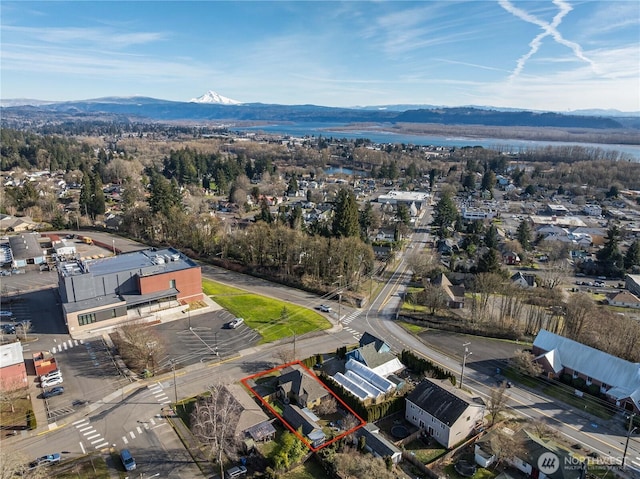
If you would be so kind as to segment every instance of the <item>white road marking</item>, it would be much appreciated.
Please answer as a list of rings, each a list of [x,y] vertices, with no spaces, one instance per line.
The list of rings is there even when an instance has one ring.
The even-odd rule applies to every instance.
[[[79,442],[80,447],[82,451],[82,453],[83,455],[87,453],[86,452],[82,442]]]
[[[100,435],[101,434],[97,433],[95,434],[94,434],[90,436],[86,436],[87,441],[88,440],[95,439],[96,437],[100,437]],[[95,432],[94,430],[93,432]]]
[[[80,424],[88,422],[88,420],[86,419],[81,419],[83,420],[79,420],[72,423],[75,427],[76,426]]]
[[[123,435],[122,439],[125,445],[128,444],[128,440],[125,435],[124,437]]]
[[[108,446],[108,441],[107,443],[106,441],[102,443],[95,446],[94,445],[95,449],[100,449],[106,446]]]
[[[93,426],[87,426],[83,428],[79,428],[79,431],[82,432],[86,431],[87,430],[92,429],[92,430],[94,429]]]
[[[104,442],[104,439],[102,438],[100,438],[93,441],[90,441],[91,444],[94,445],[97,443]]]
[[[132,439],[135,439],[135,435],[133,431],[129,431],[131,432],[129,433]]]
[[[139,434],[142,434],[142,430],[141,427],[137,426],[136,428]]]

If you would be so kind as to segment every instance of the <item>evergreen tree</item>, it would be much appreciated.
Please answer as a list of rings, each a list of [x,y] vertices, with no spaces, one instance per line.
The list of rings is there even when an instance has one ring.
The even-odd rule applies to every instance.
[[[469,172],[463,177],[462,184],[463,188],[468,191],[473,191],[475,188],[475,175],[473,172]]]
[[[438,236],[443,237],[449,237],[449,228],[459,219],[459,213],[451,197],[448,193],[444,193],[434,209],[434,217],[432,225],[436,227]]]
[[[597,262],[600,270],[605,276],[614,277],[622,276],[624,267],[624,258],[619,249],[620,235],[621,233],[619,228],[615,225],[608,229],[607,234],[603,248],[596,253]]]
[[[260,203],[260,210],[261,208],[260,214],[256,218],[257,221],[263,221],[270,224],[274,222],[273,216],[271,214],[269,206],[265,198],[263,198]]]
[[[290,178],[287,189],[287,195],[289,196],[293,196],[298,190],[298,183],[296,178],[295,175]]]
[[[92,209],[91,201],[92,189],[91,181],[89,173],[85,173],[82,179],[82,183],[79,200],[80,213],[89,216]]]
[[[171,182],[157,172],[153,171],[150,178],[150,188],[149,205],[153,213],[162,213],[169,218],[171,208],[176,206],[181,208],[181,196],[175,179]]]
[[[406,205],[407,204],[398,204],[396,210],[396,216],[398,220],[406,225],[410,225],[411,217],[409,209]]]
[[[500,271],[501,267],[500,258],[497,249],[490,248],[486,253],[479,258],[477,268],[478,273],[496,273]]]
[[[374,227],[375,222],[375,218],[374,214],[373,207],[370,201],[367,201],[362,209],[359,214],[359,223],[361,231],[361,236],[364,241],[366,241],[369,235],[370,230]]]
[[[105,198],[103,190],[103,184],[99,175],[95,173],[91,179],[92,190],[91,207],[91,213],[93,217],[104,214],[106,210]]]
[[[491,224],[488,229],[484,237],[484,243],[488,248],[497,249],[498,245],[498,237],[497,228],[495,225]]]
[[[521,245],[524,251],[529,251],[532,249],[531,240],[531,229],[527,220],[523,219],[520,223],[517,229],[517,239]]]
[[[625,269],[629,270],[636,266],[640,266],[640,240],[635,240],[630,246],[627,251],[625,256],[624,263]]]
[[[360,229],[358,219],[359,221],[358,207],[354,192],[344,188],[338,191],[334,206],[334,216],[332,226],[332,232],[334,236],[345,237],[359,236]]]
[[[490,170],[487,170],[484,174],[483,176],[481,185],[481,189],[484,190],[488,191],[492,193],[494,186],[495,188],[496,180],[496,176],[494,172]]]

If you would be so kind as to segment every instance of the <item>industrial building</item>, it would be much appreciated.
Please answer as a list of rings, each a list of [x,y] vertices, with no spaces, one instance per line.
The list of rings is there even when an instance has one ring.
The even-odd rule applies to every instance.
[[[164,312],[178,309],[187,303],[202,299],[201,268],[193,261],[173,248],[157,250],[152,249],[128,253],[110,257],[94,259],[66,261],[58,264],[58,285],[64,318],[71,336],[78,337],[130,321],[143,319]]]

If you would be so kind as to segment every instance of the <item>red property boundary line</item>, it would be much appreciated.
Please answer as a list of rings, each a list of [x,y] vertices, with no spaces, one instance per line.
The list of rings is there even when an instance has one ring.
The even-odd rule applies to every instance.
[[[307,367],[298,360],[276,367],[241,379],[242,384],[273,414],[314,453],[327,446],[352,433],[367,423],[356,413],[340,398],[331,390]],[[308,375],[314,379],[325,389],[343,406],[346,411],[356,417],[360,422],[358,425],[327,442],[317,447],[313,447],[311,443],[296,430],[261,396],[248,384],[250,380],[258,378],[293,365],[299,365],[305,372]]]

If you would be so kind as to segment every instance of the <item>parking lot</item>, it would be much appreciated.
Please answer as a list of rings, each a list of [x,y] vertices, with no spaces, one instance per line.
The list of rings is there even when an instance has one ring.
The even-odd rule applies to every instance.
[[[224,326],[235,317],[224,309],[197,315],[188,316],[180,320],[162,324],[155,327],[155,331],[163,338],[166,346],[165,355],[160,364],[161,369],[169,369],[173,360],[180,367],[230,356],[240,350],[257,344],[261,337],[254,331],[243,324],[233,329]]]

